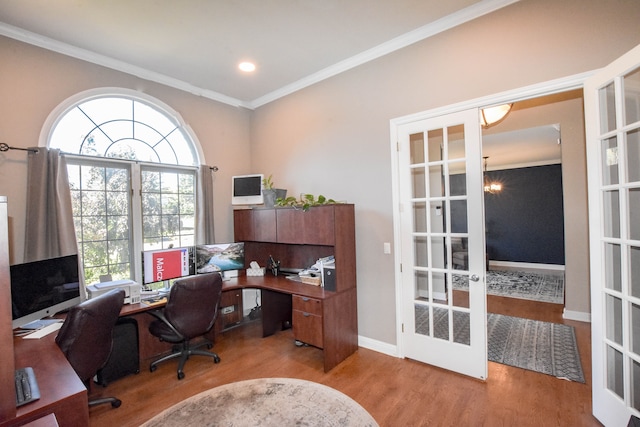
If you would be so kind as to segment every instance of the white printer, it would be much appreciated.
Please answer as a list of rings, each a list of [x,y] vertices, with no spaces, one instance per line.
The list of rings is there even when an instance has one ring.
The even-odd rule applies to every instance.
[[[141,299],[141,285],[129,279],[124,279],[122,280],[118,280],[102,282],[87,286],[88,297],[90,299],[105,293],[112,289],[121,288],[125,290],[125,298],[124,303],[129,304],[140,303]]]

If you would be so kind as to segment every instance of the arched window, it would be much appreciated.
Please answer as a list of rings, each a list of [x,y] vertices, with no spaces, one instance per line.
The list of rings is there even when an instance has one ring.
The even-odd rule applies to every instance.
[[[113,280],[130,278],[142,283],[142,267],[141,252],[146,250],[193,246],[195,242],[197,168],[199,164],[198,145],[178,115],[160,102],[136,93],[111,89],[97,93],[81,94],[61,107],[61,113],[55,113],[49,130],[48,146],[63,151],[67,160],[77,240],[84,270],[86,284],[96,283],[104,275],[109,275]]]

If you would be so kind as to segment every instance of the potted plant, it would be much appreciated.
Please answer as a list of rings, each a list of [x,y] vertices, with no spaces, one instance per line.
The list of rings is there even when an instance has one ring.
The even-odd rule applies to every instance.
[[[282,189],[274,188],[273,180],[272,179],[272,174],[267,177],[262,179],[262,191],[264,198],[264,203],[265,207],[272,208],[274,207],[278,199],[285,199],[287,191],[286,189]]]

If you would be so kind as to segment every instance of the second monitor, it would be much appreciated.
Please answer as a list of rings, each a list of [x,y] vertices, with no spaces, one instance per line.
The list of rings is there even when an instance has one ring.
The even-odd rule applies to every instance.
[[[195,258],[196,268],[196,273],[201,273],[220,272],[244,269],[245,262],[244,253],[244,242],[230,243],[201,245],[196,245],[196,254]]]

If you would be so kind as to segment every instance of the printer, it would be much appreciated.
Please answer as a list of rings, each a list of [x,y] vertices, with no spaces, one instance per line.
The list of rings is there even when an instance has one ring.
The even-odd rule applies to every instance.
[[[122,280],[118,280],[102,282],[87,286],[87,290],[89,299],[96,297],[107,292],[112,289],[121,288],[125,290],[125,298],[124,303],[129,304],[140,303],[141,299],[141,285],[129,279]]]

